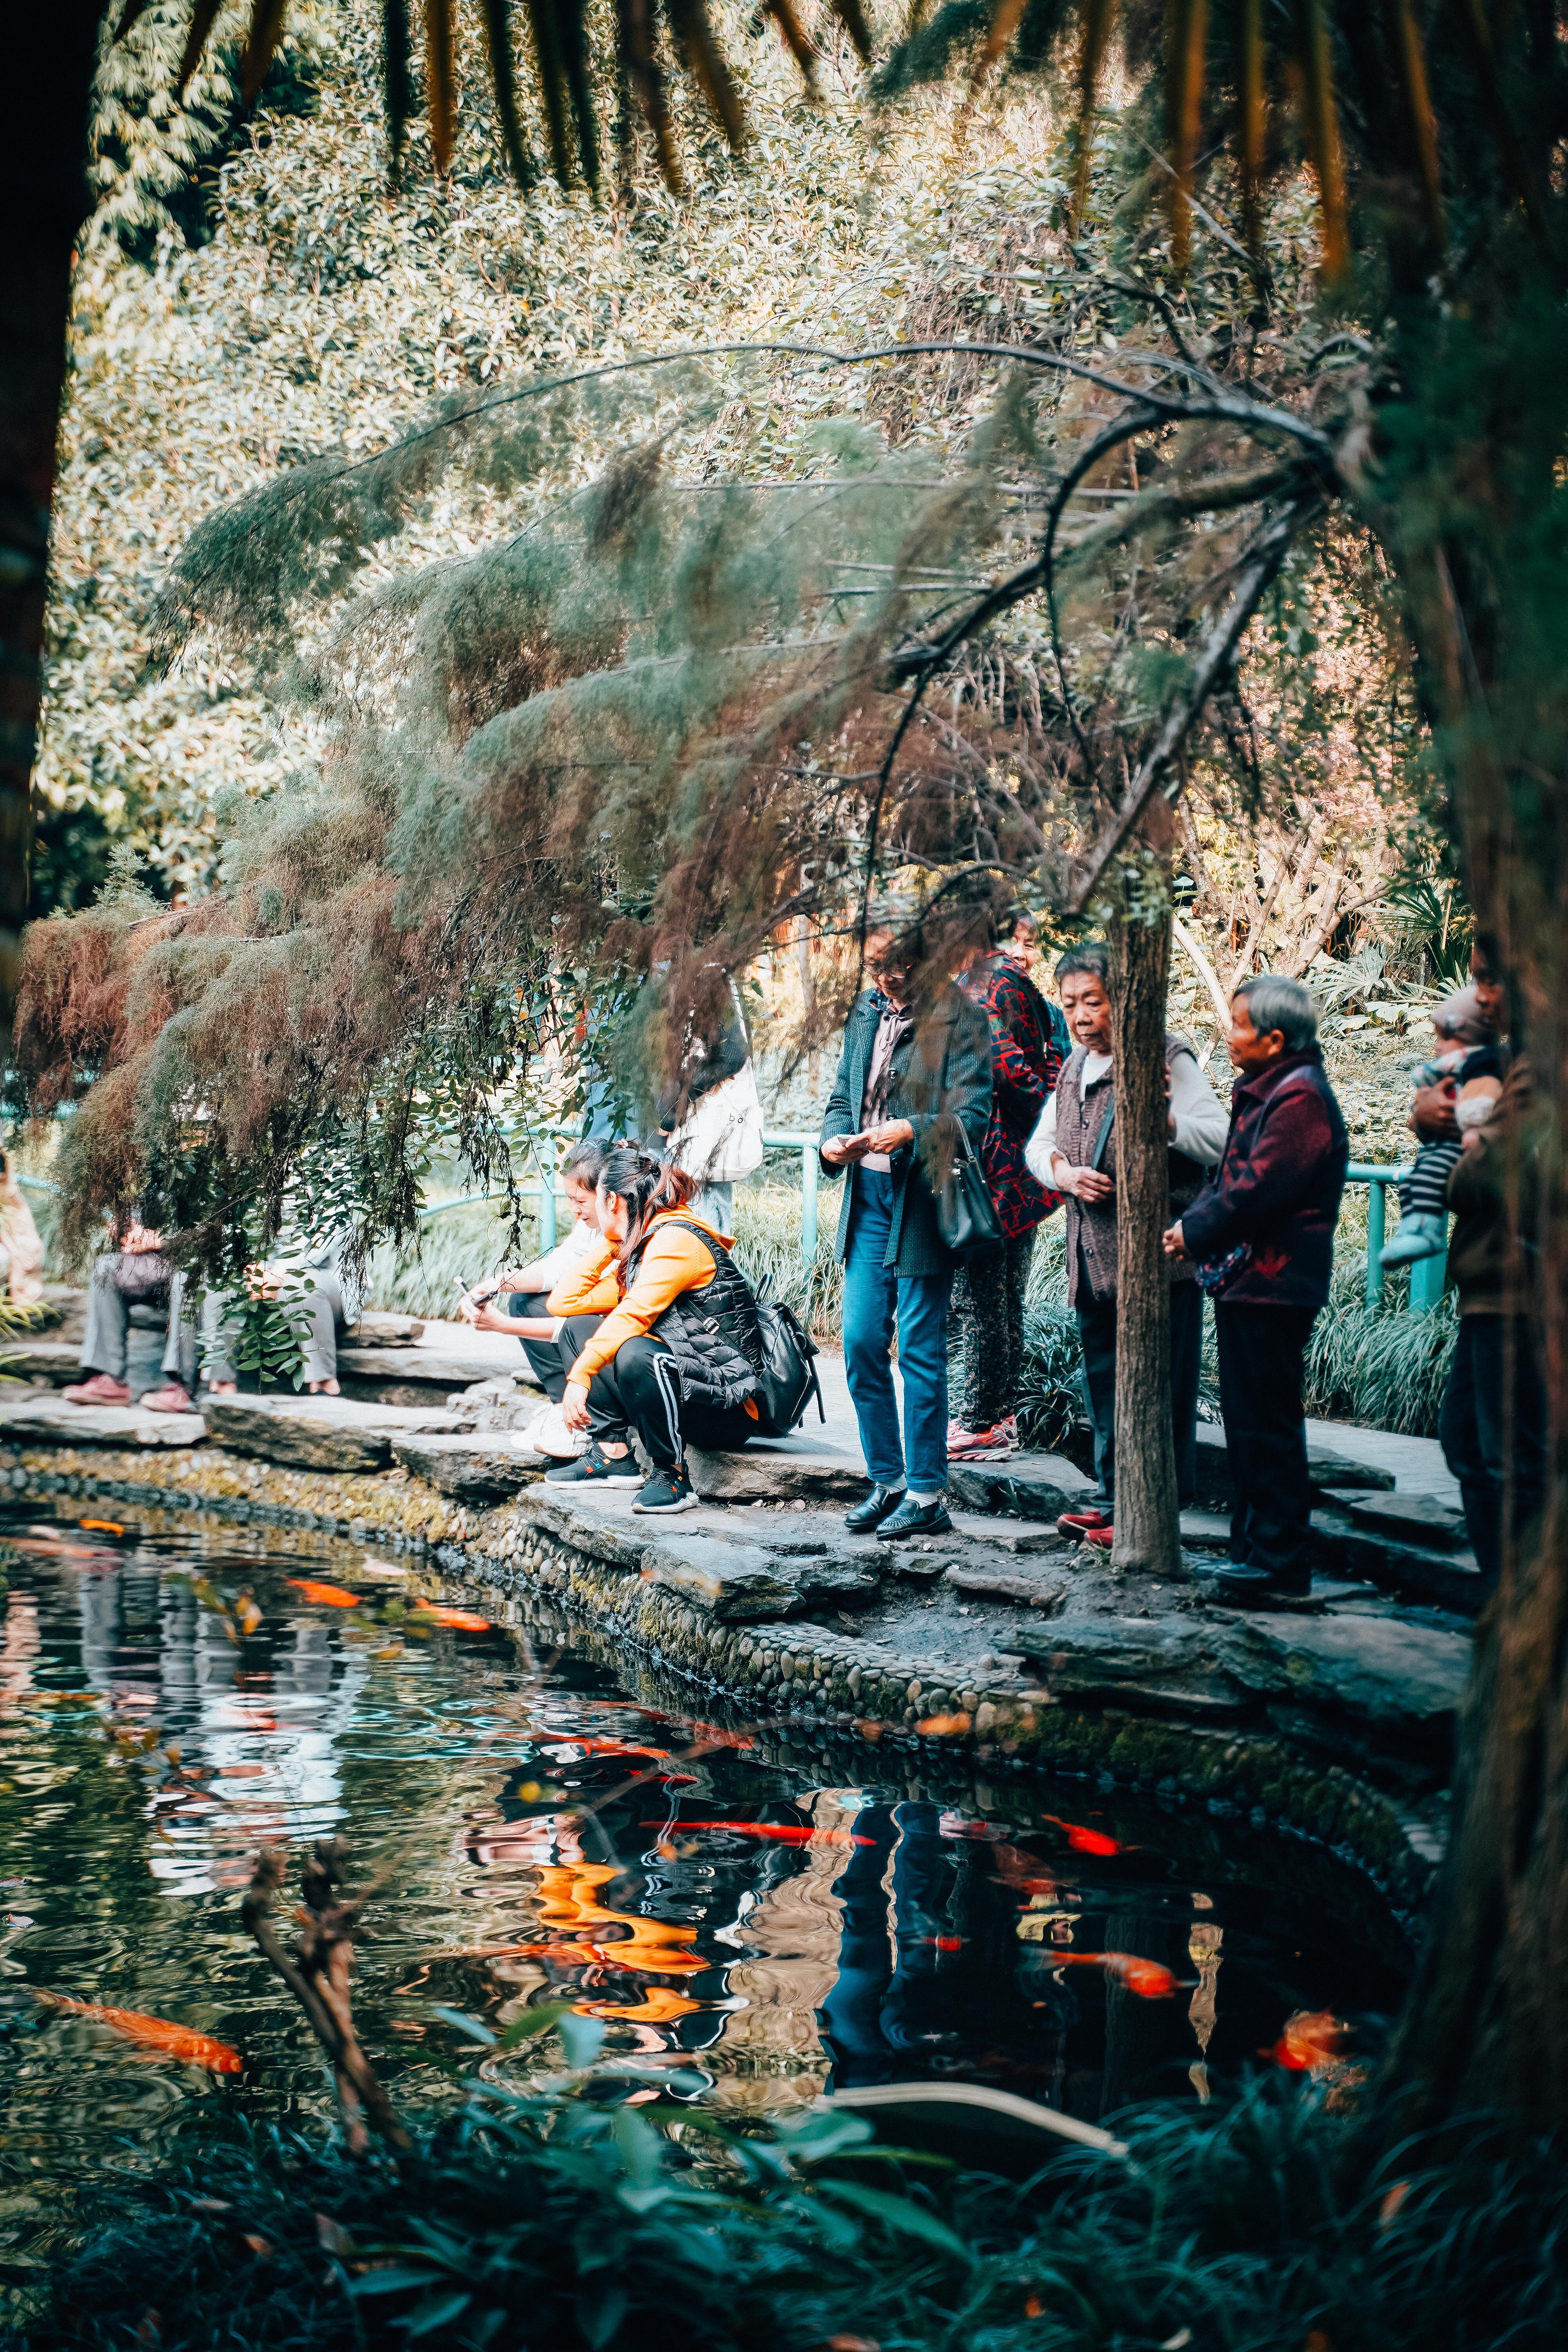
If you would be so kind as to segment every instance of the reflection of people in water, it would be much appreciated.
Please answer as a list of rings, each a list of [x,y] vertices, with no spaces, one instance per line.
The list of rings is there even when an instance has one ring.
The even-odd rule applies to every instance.
[[[1039,2062],[1024,2053],[1039,2044],[1045,2021],[1031,2009],[1018,1981],[1017,1898],[986,1842],[953,1832],[953,1817],[933,1802],[906,1801],[865,1806],[853,1819],[858,1843],[837,1885],[843,1928],[837,1980],[822,2003],[822,2023],[833,2057],[833,2088],[843,2089],[960,2070],[967,2076],[997,2073],[1015,2084],[1036,2077]]]

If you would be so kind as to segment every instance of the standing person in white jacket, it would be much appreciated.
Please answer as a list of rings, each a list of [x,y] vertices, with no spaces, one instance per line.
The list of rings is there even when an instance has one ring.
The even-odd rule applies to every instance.
[[[732,1232],[734,1183],[753,1173],[763,1159],[762,1112],[738,992],[728,983],[731,1019],[714,1041],[694,1038],[683,1058],[679,1081],[662,1097],[656,1113],[667,1156],[674,1164],[695,1178],[700,1189],[690,1205],[728,1237]],[[683,1096],[686,1108],[678,1124],[673,1123]]]
[[[1117,1266],[1113,1077],[1110,960],[1105,948],[1093,943],[1069,951],[1057,963],[1057,986],[1074,1048],[1026,1150],[1026,1164],[1040,1182],[1066,1195],[1068,1301],[1079,1319],[1098,1486],[1089,1507],[1067,1517],[1065,1530],[1108,1549],[1112,1535]],[[1178,1216],[1223,1153],[1229,1115],[1209,1085],[1187,1037],[1166,1034],[1172,1216]],[[1188,1267],[1171,1277],[1171,1378],[1178,1494],[1184,1506],[1193,1500],[1196,1475],[1195,1432],[1202,1348],[1203,1297]]]

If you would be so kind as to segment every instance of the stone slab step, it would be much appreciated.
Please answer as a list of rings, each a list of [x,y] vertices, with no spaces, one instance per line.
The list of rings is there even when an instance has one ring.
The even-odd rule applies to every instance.
[[[1488,1592],[1472,1550],[1436,1551],[1428,1545],[1405,1542],[1356,1527],[1342,1510],[1315,1510],[1311,1523],[1317,1560],[1329,1573],[1355,1579],[1403,1600],[1432,1605],[1472,1617],[1479,1614]]]
[[[11,1380],[50,1383],[58,1388],[71,1385],[85,1376],[80,1368],[80,1347],[65,1341],[22,1337],[7,1339],[0,1349],[5,1376]]]
[[[695,1489],[704,1500],[731,1504],[800,1501],[807,1505],[860,1500],[867,1491],[866,1475],[842,1454],[816,1451],[806,1443],[795,1439],[749,1445],[740,1452],[710,1452],[689,1447],[687,1462]]]
[[[362,1313],[358,1324],[345,1336],[344,1346],[358,1349],[405,1349],[418,1343],[426,1331],[425,1320],[390,1313],[367,1310]]]
[[[1399,1746],[1446,1749],[1470,1672],[1473,1643],[1468,1633],[1408,1622],[1399,1617],[1331,1611],[1319,1617],[1248,1616],[1234,1620],[1224,1653],[1226,1668],[1261,1694],[1349,1718],[1362,1730],[1382,1731]]]
[[[960,1592],[1008,1601],[1035,1610],[1054,1611],[1060,1607],[1069,1591],[1068,1579],[1038,1570],[1005,1563],[985,1564],[966,1562],[948,1564],[945,1580]]]
[[[0,1402],[0,1437],[15,1444],[59,1444],[78,1447],[186,1446],[201,1443],[207,1432],[200,1414],[157,1414],[134,1407],[87,1407],[60,1402],[50,1392],[25,1391],[14,1401]]]
[[[1395,1484],[1393,1474],[1350,1459],[1319,1441],[1308,1439],[1309,1474],[1315,1490],[1332,1488],[1392,1491]],[[1205,1506],[1228,1506],[1233,1494],[1225,1432],[1221,1424],[1200,1422],[1196,1432],[1198,1496]]]
[[[1179,1514],[1179,1529],[1183,1542],[1199,1548],[1228,1548],[1230,1530],[1230,1518],[1228,1513],[1188,1507]]]
[[[1053,1522],[1064,1512],[1079,1507],[1094,1488],[1094,1481],[1063,1456],[1050,1454],[1019,1453],[993,1463],[954,1462],[948,1464],[949,1499],[969,1512],[1011,1516],[1037,1522]]]
[[[1336,1499],[1344,1499],[1352,1524],[1364,1531],[1450,1554],[1468,1548],[1468,1533],[1462,1507],[1431,1495],[1391,1494],[1354,1495],[1342,1488],[1335,1490]]]
[[[204,1402],[204,1414],[212,1441],[229,1451],[289,1466],[352,1471],[381,1470],[391,1465],[393,1436],[460,1432],[461,1421],[441,1410],[371,1406],[344,1397],[275,1396],[209,1398]]]
[[[513,1495],[540,1479],[548,1466],[547,1459],[502,1431],[478,1436],[466,1433],[392,1435],[391,1458],[453,1500],[479,1502]]]
[[[1018,1556],[1061,1552],[1071,1549],[1067,1538],[1058,1534],[1054,1523],[975,1516],[962,1512],[951,1512],[954,1531],[970,1540]]]
[[[721,1508],[701,1507],[669,1521],[632,1513],[633,1490],[563,1489],[540,1482],[520,1496],[518,1508],[545,1532],[613,1568],[634,1574],[647,1570],[668,1589],[679,1591],[700,1612],[730,1622],[759,1622],[868,1604],[876,1599],[894,1561],[889,1549],[872,1540],[849,1538],[817,1545],[793,1529],[776,1545]]]

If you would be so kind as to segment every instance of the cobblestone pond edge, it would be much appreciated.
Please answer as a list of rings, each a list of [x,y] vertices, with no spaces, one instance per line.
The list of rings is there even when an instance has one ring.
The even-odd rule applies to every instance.
[[[403,1470],[364,1475],[289,1469],[212,1449],[117,1453],[0,1447],[0,1487],[14,1501],[121,1503],[174,1515],[391,1549],[449,1599],[484,1586],[509,1598],[498,1613],[504,1623],[532,1593],[701,1693],[703,1713],[729,1711],[808,1747],[878,1741],[974,1759],[991,1778],[1008,1773],[1068,1777],[1128,1788],[1311,1841],[1370,1877],[1404,1926],[1413,1927],[1442,1857],[1445,1810],[1441,1797],[1409,1801],[1269,1731],[1215,1727],[1142,1711],[1058,1700],[1047,1687],[926,1685],[916,1661],[889,1661],[885,1648],[810,1620],[719,1623],[613,1555],[625,1549],[608,1530],[603,1554],[582,1549],[540,1524],[525,1496],[487,1511],[454,1504]],[[946,1717],[950,1728],[921,1732],[918,1725]]]

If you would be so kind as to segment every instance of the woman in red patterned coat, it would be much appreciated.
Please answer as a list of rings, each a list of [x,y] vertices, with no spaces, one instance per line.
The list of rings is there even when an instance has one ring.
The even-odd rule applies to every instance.
[[[992,1037],[993,1107],[982,1150],[982,1164],[1005,1236],[1005,1252],[960,1267],[954,1280],[950,1313],[949,1379],[955,1412],[948,1432],[949,1459],[991,1459],[1008,1454],[1016,1444],[1016,1398],[1023,1355],[1024,1304],[1036,1228],[1061,1205],[1061,1195],[1041,1185],[1025,1165],[1025,1149],[1056,1083],[1068,1047],[1065,1031],[1058,1037],[1058,1017],[1031,980],[1024,957],[1013,944],[1016,912],[1007,912],[996,923],[994,936],[1007,941],[973,958],[957,977],[957,986],[987,1018]]]

